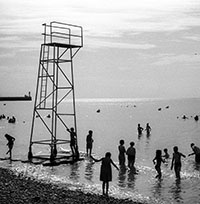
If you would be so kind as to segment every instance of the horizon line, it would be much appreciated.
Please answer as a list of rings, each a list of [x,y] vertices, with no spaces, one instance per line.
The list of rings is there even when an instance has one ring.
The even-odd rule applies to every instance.
[[[149,101],[169,100],[173,100],[188,99],[200,99],[200,97],[180,97],[172,98],[174,97],[168,98],[154,97],[156,98],[76,98],[75,101],[78,102],[132,102]]]

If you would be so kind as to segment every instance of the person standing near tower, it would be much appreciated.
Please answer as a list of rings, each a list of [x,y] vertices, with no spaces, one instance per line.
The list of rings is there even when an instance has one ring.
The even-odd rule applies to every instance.
[[[75,132],[73,127],[72,126],[69,130],[67,127],[67,130],[70,134],[70,146],[72,153],[73,160],[75,158],[76,150],[76,143],[77,139],[76,132]]]

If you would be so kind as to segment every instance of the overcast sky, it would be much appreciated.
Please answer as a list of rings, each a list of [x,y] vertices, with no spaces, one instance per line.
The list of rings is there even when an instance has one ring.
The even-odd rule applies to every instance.
[[[84,46],[78,53],[74,59],[75,81],[76,94],[77,98],[164,98],[191,97],[200,97],[200,0],[194,0],[85,0],[0,0],[0,95],[23,95],[30,91],[34,96],[36,83],[39,59],[40,45],[43,39],[41,34],[43,31],[42,24],[54,21],[58,21],[82,26],[84,30]]]

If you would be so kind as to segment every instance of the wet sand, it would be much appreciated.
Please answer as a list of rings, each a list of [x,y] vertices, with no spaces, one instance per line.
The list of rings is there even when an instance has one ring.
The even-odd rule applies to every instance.
[[[79,191],[73,191],[63,187],[60,187],[57,185],[49,183],[45,183],[40,181],[29,178],[25,178],[24,176],[20,176],[15,175],[12,171],[8,169],[0,168],[0,203],[9,204],[22,204],[26,203],[33,204],[31,203],[44,204],[44,203],[51,204],[87,204],[85,203],[100,204],[139,204],[130,200],[124,199],[118,199],[111,197],[94,194],[86,193]]]

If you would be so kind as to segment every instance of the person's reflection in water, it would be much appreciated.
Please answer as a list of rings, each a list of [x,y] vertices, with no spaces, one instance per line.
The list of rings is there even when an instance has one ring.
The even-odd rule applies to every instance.
[[[92,159],[90,159],[86,161],[85,172],[85,178],[90,181],[92,181],[94,168],[94,163]]]
[[[161,199],[162,197],[162,181],[161,180],[157,180],[155,184],[152,189],[153,192],[153,196],[156,198]]]
[[[138,140],[140,140],[142,136],[143,135],[138,135]]]
[[[151,139],[150,135],[146,135],[146,148],[149,148],[150,143]]]
[[[128,188],[134,189],[135,185],[135,180],[136,170],[134,169],[132,170],[131,170],[128,172],[127,185]]]
[[[79,181],[78,180],[80,176],[79,167],[80,166],[79,162],[76,162],[71,165],[71,169],[69,170],[71,170],[70,175],[69,177],[71,177],[69,178],[75,181]]]
[[[178,202],[180,202],[184,199],[181,197],[182,188],[181,190],[181,180],[180,179],[176,179],[175,184],[176,185],[171,187],[171,192],[174,199],[175,200]]]
[[[194,170],[199,171],[200,171],[200,164],[195,162],[194,163]]]
[[[123,188],[127,185],[125,184],[126,174],[126,166],[124,165],[122,166],[120,166],[120,168],[118,176],[118,186],[122,188]]]

